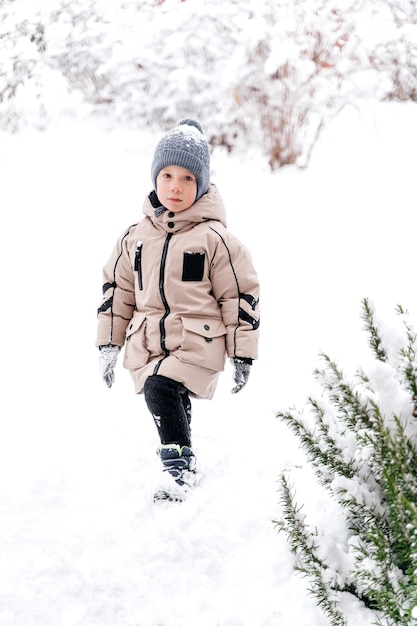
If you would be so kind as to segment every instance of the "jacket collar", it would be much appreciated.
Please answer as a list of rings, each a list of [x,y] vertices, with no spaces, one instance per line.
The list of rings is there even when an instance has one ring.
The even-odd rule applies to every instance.
[[[207,193],[205,194],[189,208],[178,213],[169,212],[164,206],[162,206],[155,191],[152,191],[145,200],[143,211],[151,220],[156,227],[161,228],[168,232],[177,232],[181,230],[187,230],[193,227],[197,224],[210,220],[215,220],[221,222],[226,228],[226,215],[224,205],[216,186],[212,183]]]

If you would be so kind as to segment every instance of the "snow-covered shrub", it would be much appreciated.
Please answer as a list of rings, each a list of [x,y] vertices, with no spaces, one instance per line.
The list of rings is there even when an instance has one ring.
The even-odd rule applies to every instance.
[[[340,602],[346,593],[358,599],[375,617],[375,623],[387,626],[411,626],[416,623],[417,587],[417,363],[416,353],[417,338],[406,312],[398,305],[397,310],[402,325],[400,330],[389,329],[377,319],[372,305],[366,298],[363,302],[363,316],[373,359],[367,370],[359,369],[351,381],[329,357],[323,354],[323,367],[314,373],[323,393],[319,398],[309,397],[309,415],[292,410],[278,415],[296,435],[319,482],[339,509],[342,525],[336,538],[327,536],[305,520],[286,472],[281,475],[283,515],[277,522],[278,529],[286,533],[296,559],[296,568],[310,579],[312,592],[334,626],[347,625]]]
[[[23,12],[22,7],[10,1],[0,3],[1,18],[0,51],[0,128],[16,129],[19,125],[19,114],[15,104],[20,97],[24,88],[28,85],[32,101],[32,110],[35,117],[42,117],[41,87],[38,80],[40,61],[46,47],[44,23],[42,19],[42,15],[32,11]]]
[[[306,165],[312,148],[323,126],[345,104],[358,94],[351,74],[358,68],[358,44],[355,34],[357,11],[355,0],[346,0],[340,9],[331,8],[322,0],[296,0],[290,3],[280,3],[270,0],[254,3],[249,0],[237,0],[226,3],[212,0],[203,4],[165,2],[155,18],[156,28],[151,26],[142,42],[142,65],[150,78],[135,108],[148,123],[157,122],[166,130],[184,115],[198,115],[204,120],[211,144],[242,152],[260,145],[272,169],[287,164]]]
[[[380,76],[385,76],[389,85],[386,95],[386,99],[394,99],[404,101],[412,100],[417,102],[417,23],[413,25],[410,24],[397,29],[393,36],[389,41],[381,42],[375,49],[371,58],[372,65],[377,69]]]
[[[99,0],[52,0],[48,3],[29,3],[25,0],[0,0],[2,31],[0,38],[0,127],[9,131],[23,125],[48,126],[59,114],[59,106],[66,116],[71,109],[75,118],[88,114],[98,116],[109,127],[127,124],[136,128],[168,130],[183,116],[201,117],[211,144],[244,154],[260,149],[273,169],[286,164],[307,165],[313,147],[323,127],[342,107],[363,95],[388,94],[390,76],[397,97],[415,97],[415,61],[412,37],[404,31],[411,18],[407,11],[402,25],[401,38],[392,50],[383,45],[401,35],[395,23],[401,13],[379,3],[343,0],[336,5],[325,0],[258,0],[209,0],[203,3],[177,0],[125,0],[115,3],[104,3]],[[369,40],[369,26],[385,8],[384,20],[389,24],[387,41],[378,24],[376,37]],[[385,81],[377,80],[378,72]]]
[[[368,23],[372,26],[361,33],[366,42],[367,52],[370,66],[375,69],[381,87],[378,91],[378,97],[386,99],[395,99],[403,101],[417,99],[417,3],[413,0],[385,0],[384,4],[376,0],[371,0],[367,7]]]
[[[267,155],[272,169],[288,164],[306,165],[313,147],[322,129],[330,117],[336,115],[345,104],[358,95],[352,76],[360,65],[358,41],[355,32],[355,23],[358,18],[356,2],[345,2],[338,8],[320,0],[307,1],[301,0],[280,4],[270,0],[256,6],[256,27],[251,29],[237,51],[240,56],[235,91],[237,104],[242,116],[249,120],[250,139],[262,144]]]

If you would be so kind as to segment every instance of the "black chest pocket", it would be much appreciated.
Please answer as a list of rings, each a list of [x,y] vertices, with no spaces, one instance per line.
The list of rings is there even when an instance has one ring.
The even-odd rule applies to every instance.
[[[205,256],[204,252],[184,252],[183,257],[183,264],[182,281],[202,281],[204,272],[204,268]]]

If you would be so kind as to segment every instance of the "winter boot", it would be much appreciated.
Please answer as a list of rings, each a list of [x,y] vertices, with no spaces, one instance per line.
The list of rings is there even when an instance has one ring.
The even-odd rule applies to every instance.
[[[163,478],[154,495],[154,501],[166,500],[173,501],[182,501],[186,499],[192,489],[197,484],[196,463],[196,459],[190,447],[176,444],[165,444],[160,446],[157,452],[161,459],[163,467]]]

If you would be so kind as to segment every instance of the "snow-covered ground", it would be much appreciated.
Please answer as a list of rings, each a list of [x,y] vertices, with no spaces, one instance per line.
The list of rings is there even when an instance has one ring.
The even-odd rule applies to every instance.
[[[291,466],[298,499],[314,525],[325,524],[331,513],[292,435],[274,416],[294,405],[302,409],[315,384],[312,373],[322,349],[349,371],[369,356],[359,311],[362,297],[373,299],[379,315],[388,320],[399,302],[417,319],[414,230],[417,104],[369,104],[347,108],[324,133],[305,172],[288,167],[271,175],[262,159],[213,154],[212,172],[226,203],[230,229],[250,247],[262,284],[261,350],[247,387],[237,396],[230,394],[232,379],[229,365],[212,402],[194,401],[194,446],[203,475],[201,485],[186,503],[161,506],[152,504],[152,493],[159,469],[156,432],[141,397],[135,397],[128,373],[118,366],[115,385],[110,391],[99,378],[95,334],[96,311],[101,295],[101,269],[121,231],[140,217],[143,197],[150,189],[150,162],[157,137],[123,131],[105,133],[91,123],[63,124],[43,134],[29,131],[13,136],[0,134],[0,166],[2,209],[0,240],[2,296],[1,312],[0,561],[0,626],[303,626],[326,626],[328,622],[307,592],[308,582],[292,573],[293,561],[285,536],[277,533],[273,521],[280,518],[279,473]],[[371,625],[373,616],[352,599],[346,598],[348,626]],[[337,517],[331,531],[337,534]]]

